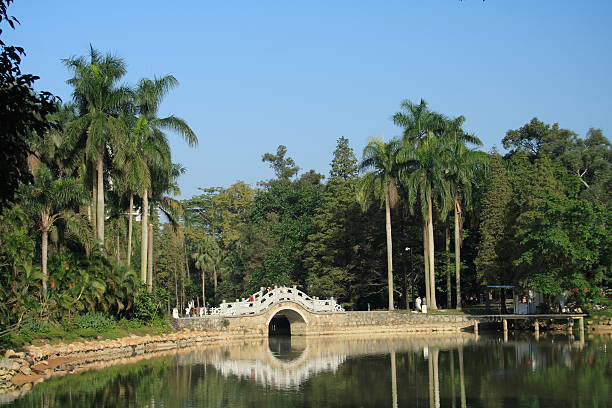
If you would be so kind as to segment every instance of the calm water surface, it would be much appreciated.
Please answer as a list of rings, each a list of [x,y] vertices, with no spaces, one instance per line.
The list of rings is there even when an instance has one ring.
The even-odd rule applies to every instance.
[[[531,407],[612,407],[612,360],[608,351],[612,345],[610,338],[594,337],[581,341],[573,336],[561,335],[542,337],[537,341],[532,336],[512,337],[506,342],[497,337],[466,334],[453,337],[337,338],[316,339],[282,338],[238,343],[221,347],[188,351],[94,371],[57,378],[38,385],[26,396],[10,405],[16,407],[333,407]]]

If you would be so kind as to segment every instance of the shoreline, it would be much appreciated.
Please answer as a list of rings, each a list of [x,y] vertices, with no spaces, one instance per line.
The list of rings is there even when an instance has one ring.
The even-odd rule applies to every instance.
[[[267,334],[260,331],[239,329],[230,325],[216,330],[194,330],[186,328],[167,334],[139,336],[132,335],[114,340],[97,340],[66,343],[24,346],[20,351],[6,350],[0,358],[0,403],[20,397],[30,391],[34,385],[51,378],[117,365],[135,363],[142,360],[178,353],[189,352],[193,349],[229,345],[247,340],[260,340],[268,338]],[[466,335],[466,321],[458,322],[454,317],[443,323],[437,319],[436,325],[411,325],[367,324],[360,327],[350,326],[321,331],[317,330],[295,338],[325,338],[362,337],[366,336],[391,338],[401,335],[409,337]],[[592,334],[606,334],[612,329],[611,325],[593,325],[586,330]]]

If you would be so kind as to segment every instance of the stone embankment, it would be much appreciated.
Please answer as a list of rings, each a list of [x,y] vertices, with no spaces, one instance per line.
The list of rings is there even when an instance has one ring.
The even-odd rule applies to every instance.
[[[90,341],[67,344],[28,346],[19,351],[7,350],[0,355],[0,403],[7,398],[14,398],[29,391],[33,385],[48,378],[105,366],[109,363],[115,364],[129,361],[140,356],[153,356],[166,351],[170,352],[189,347],[208,345],[250,338],[261,338],[267,334],[267,316],[263,315],[258,318],[250,317],[220,317],[175,319],[174,324],[176,332],[157,336],[133,336],[115,340]],[[303,330],[299,331],[299,322],[292,323],[292,334],[312,335],[387,334],[413,332],[432,332],[459,331],[473,324],[471,320],[463,316],[442,316],[380,312],[351,312],[342,314],[324,315],[308,315],[309,325],[301,323]]]
[[[156,356],[163,352],[190,347],[214,344],[222,340],[228,340],[228,336],[218,332],[200,332],[185,330],[178,332],[156,336],[132,336],[114,340],[93,341],[51,345],[35,346],[27,346],[21,351],[5,350],[0,357],[0,404],[7,402],[30,391],[33,385],[53,376],[62,376],[66,374],[80,372],[94,368],[101,368],[111,364],[132,362],[140,356]]]
[[[380,311],[354,311],[343,313],[310,313],[298,307],[293,307],[288,314],[286,304],[279,304],[260,314],[249,316],[213,316],[173,319],[173,324],[176,329],[187,329],[203,331],[220,330],[229,333],[241,333],[255,336],[264,335],[268,332],[268,326],[270,319],[278,313],[284,313],[291,322],[291,335],[305,335],[314,336],[328,335],[367,334],[433,332],[456,332],[473,326],[478,319],[470,316],[460,315],[442,315]]]
[[[607,333],[612,332],[612,318],[603,318],[601,319],[600,320],[596,322],[590,321],[586,322],[588,323],[588,328],[590,331],[599,332],[603,332]]]

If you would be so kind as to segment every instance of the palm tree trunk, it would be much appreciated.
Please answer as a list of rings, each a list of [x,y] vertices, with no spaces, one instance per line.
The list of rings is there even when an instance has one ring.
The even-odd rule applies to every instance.
[[[181,290],[182,306],[187,306],[188,301],[187,303],[185,292],[185,282],[184,277],[181,277]]]
[[[96,164],[97,174],[97,183],[96,216],[96,225],[97,237],[100,247],[104,247],[104,202],[103,165],[103,153],[104,152],[100,151],[97,160]]]
[[[428,349],[430,354],[428,360],[428,380],[429,402],[429,408],[435,408],[435,396],[434,377],[433,360],[432,349]]]
[[[433,310],[437,310],[436,294],[435,279],[435,270],[434,247],[433,220],[433,207],[431,195],[428,200],[428,231],[429,237],[428,241],[429,263],[430,292],[430,308]]]
[[[451,386],[451,408],[456,408],[456,393],[454,363],[454,350],[450,348],[449,352],[450,368],[451,382],[450,380]]]
[[[179,308],[179,304],[178,289],[178,281],[177,272],[175,268],[174,273],[175,289],[175,293],[176,307]],[[181,311],[180,311],[181,313],[183,312]]]
[[[147,286],[150,293],[152,291],[153,283],[153,237],[154,239],[153,230],[153,224],[149,222],[148,226],[147,245],[147,253],[148,251],[147,260]]]
[[[185,239],[185,235],[183,233],[182,240],[182,246],[184,253],[185,267],[187,274],[187,280],[190,281],[190,277],[189,262],[186,245]]]
[[[439,369],[439,349],[434,349],[430,358],[432,359],[433,363],[433,370],[434,392],[434,405],[436,408],[440,408],[440,392]]]
[[[446,281],[447,300],[446,308],[451,310],[452,306],[452,288],[451,279],[450,256],[450,234],[448,225],[445,225],[445,245],[446,263],[445,267],[447,280]]]
[[[206,302],[205,283],[205,274],[204,269],[201,270],[202,288],[202,301],[203,307],[206,307]]]
[[[428,235],[427,230],[427,223],[426,218],[423,223],[423,249],[424,269],[425,275],[424,279],[425,287],[425,294],[426,300],[425,304],[429,307],[430,303],[430,290],[429,267]]]
[[[464,377],[464,367],[463,352],[463,348],[459,348],[458,352],[459,354],[459,364],[460,386],[460,394],[461,408],[466,408],[467,404],[466,403],[465,382]]]
[[[116,235],[116,259],[119,264],[120,260],[120,249],[119,251],[120,245],[120,233],[119,228],[117,228]]]
[[[456,290],[456,309],[460,311],[462,307],[461,300],[461,259],[461,207],[459,201],[455,199],[455,206],[454,204],[455,214],[454,232],[455,260]]]
[[[393,274],[392,251],[392,238],[391,223],[390,204],[390,200],[388,186],[385,192],[385,205],[386,227],[387,255],[388,288],[388,310],[390,311],[394,310],[393,291]]]
[[[128,221],[128,231],[127,248],[127,252],[126,263],[128,267],[131,267],[131,251],[132,243],[133,221],[133,193],[130,192],[129,198]]]
[[[47,266],[48,244],[48,229],[42,229],[41,236],[41,253],[42,285],[42,291],[43,299],[47,300],[47,285],[48,275]]]
[[[92,198],[90,206],[91,210],[92,216],[90,219],[93,229],[97,234],[97,221],[96,223],[97,215],[96,205],[97,199],[97,181],[95,180],[93,181],[92,190]]]
[[[140,265],[141,279],[143,283],[146,283],[147,273],[147,261],[148,245],[147,241],[148,235],[148,190],[144,188],[142,196],[141,223],[141,249],[140,253],[141,259]]]
[[[213,265],[213,276],[214,294],[214,304],[216,305],[218,304],[217,293],[217,272],[216,267],[217,266]]]
[[[396,356],[395,351],[390,352],[391,367],[391,371],[392,393],[392,407],[397,408],[398,406],[397,380]]]

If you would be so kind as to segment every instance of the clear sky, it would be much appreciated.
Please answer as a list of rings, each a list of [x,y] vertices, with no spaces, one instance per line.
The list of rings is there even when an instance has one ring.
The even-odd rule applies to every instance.
[[[238,180],[252,183],[272,177],[272,172],[260,157],[283,143],[301,168],[327,173],[337,138],[346,136],[359,156],[368,136],[390,138],[400,133],[390,120],[402,99],[427,100],[432,109],[451,116],[462,114],[467,118],[466,128],[483,139],[486,149],[499,144],[507,129],[519,127],[535,116],[547,122],[556,122],[583,135],[591,127],[601,128],[609,138],[612,131],[612,0],[503,0],[299,1],[153,1],[17,0],[8,10],[23,23],[14,33],[7,29],[3,35],[7,43],[24,46],[28,54],[21,68],[42,77],[36,88],[50,91],[68,101],[71,92],[65,81],[69,76],[60,59],[86,54],[90,43],[99,50],[111,52],[125,59],[128,65],[127,83],[135,83],[139,78],[172,73],[180,83],[163,104],[161,114],[175,114],[185,118],[201,139],[198,149],[189,149],[180,139],[172,138],[174,158],[189,170],[180,180],[184,197],[197,193],[197,187],[226,186]]]

